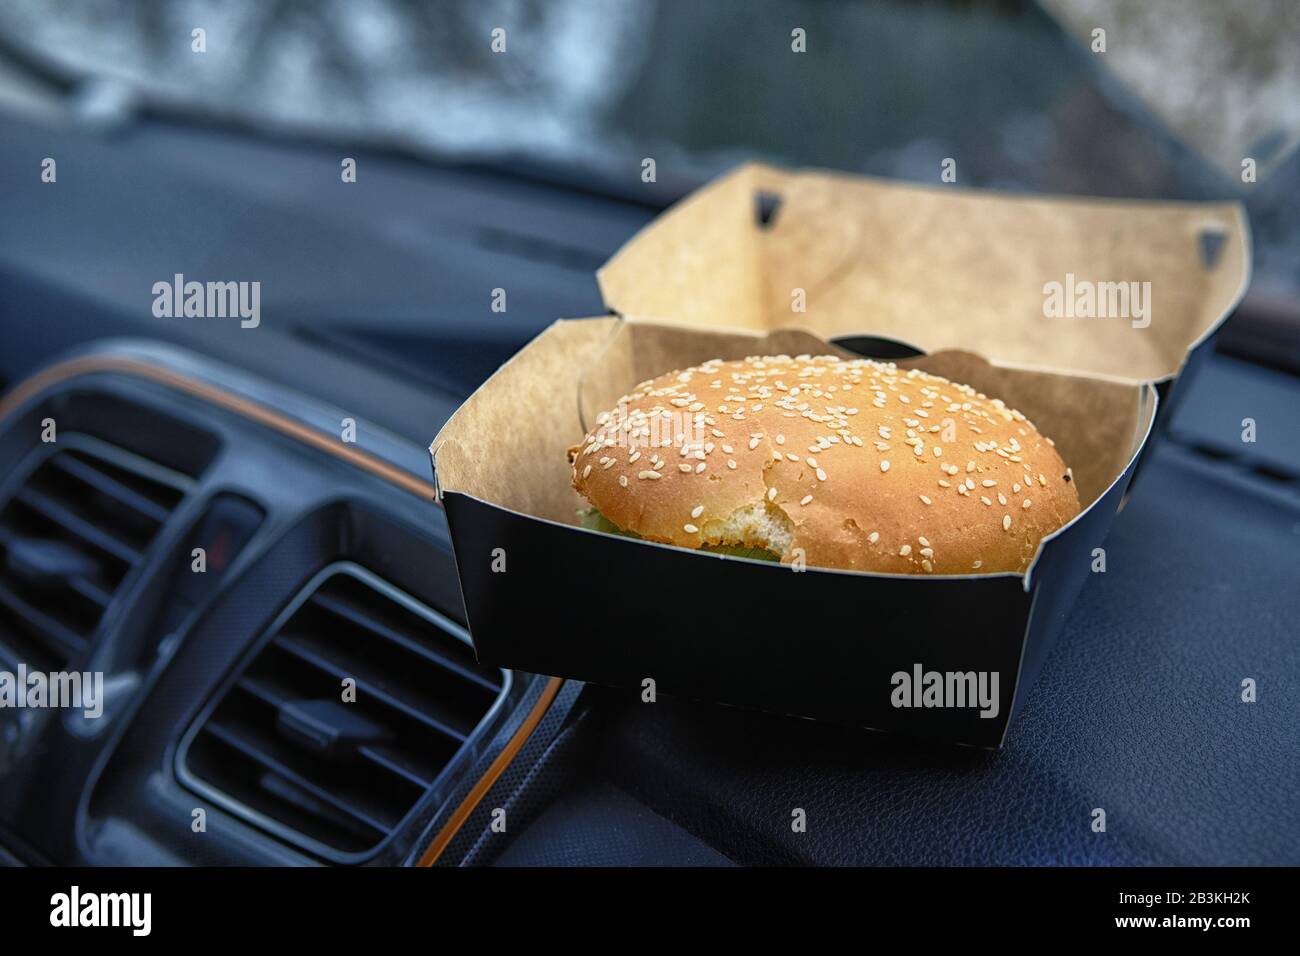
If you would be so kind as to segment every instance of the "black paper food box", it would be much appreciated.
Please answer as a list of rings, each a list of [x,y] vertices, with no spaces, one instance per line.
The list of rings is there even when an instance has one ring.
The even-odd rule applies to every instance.
[[[547,674],[660,693],[978,746],[999,747],[1076,595],[1102,555],[1105,537],[1149,437],[1159,404],[1155,384],[1172,382],[1192,350],[1204,345],[1244,292],[1249,273],[1248,228],[1238,205],[1024,197],[890,183],[855,177],[748,165],[681,201],[632,239],[597,275],[611,316],[556,322],[497,372],[451,417],[431,445],[435,479],[449,522],[472,638],[484,663]],[[567,453],[599,415],[640,381],[709,359],[835,351],[837,342],[871,353],[913,354],[900,360],[1001,398],[1028,416],[1070,464],[1084,510],[1045,540],[1026,574],[894,575],[793,567],[684,549],[582,529]]]

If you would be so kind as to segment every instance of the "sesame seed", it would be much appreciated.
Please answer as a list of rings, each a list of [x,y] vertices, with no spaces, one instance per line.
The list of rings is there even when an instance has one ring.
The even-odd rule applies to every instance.
[[[700,462],[695,468],[695,473],[699,474],[704,472],[707,466],[706,462]]]
[[[933,549],[929,547],[923,547],[919,552],[922,556],[927,557],[933,557],[934,553]]]
[[[1009,531],[1011,527],[1012,521],[1010,514],[1005,514],[1003,520],[1003,529]]]
[[[777,495],[777,489],[775,486],[771,486],[767,494],[768,501],[774,501]]]
[[[993,487],[997,484],[996,480],[990,479],[986,479],[981,481],[981,485],[984,487]]]
[[[813,497],[810,493],[801,499],[800,502],[801,505],[805,506],[813,500]]]
[[[727,462],[727,468],[734,470],[737,468],[737,463],[733,460],[729,459]]]
[[[702,514],[704,510],[704,505],[697,505],[691,512],[691,518],[699,518]]]
[[[976,463],[972,460],[967,463],[966,467],[966,471],[969,473],[975,471]]]
[[[760,440],[756,437],[751,437],[749,444],[749,450],[755,450]]]
[[[777,434],[775,440],[778,445],[783,445],[785,440],[784,435],[782,434]]]
[[[912,549],[909,544],[905,544],[901,546],[899,551],[899,555],[905,557],[910,555]]]
[[[628,460],[629,464],[634,463],[642,456],[640,450],[636,450],[629,456]]]
[[[626,475],[620,475],[618,479],[620,486],[626,488],[628,485],[628,479]]]
[[[934,446],[933,451],[935,457],[941,457],[942,453],[942,448],[939,446]]]
[[[873,544],[878,541],[880,536],[878,532],[872,531],[868,537],[869,543]]]
[[[983,504],[987,506],[991,506],[992,502],[988,497],[983,496],[982,495],[980,499]]]
[[[690,473],[693,469],[691,465],[683,463],[678,466],[680,471],[683,473]]]
[[[1031,506],[1032,502],[1030,498],[1025,498],[1022,503],[1022,508],[1027,509]]]
[[[584,468],[582,474],[582,478],[585,479],[589,476],[592,470],[592,466],[588,463]]]
[[[1007,502],[1005,495],[999,493],[997,497],[1000,504],[1006,506]]]
[[[827,475],[823,468],[817,468],[816,473],[818,480],[823,482],[827,480]]]
[[[974,490],[976,486],[973,480],[969,478],[967,478],[964,483],[964,486],[969,490]]]
[[[922,559],[922,565],[923,569],[928,573],[933,571],[933,566],[930,560],[926,559]]]
[[[658,480],[662,477],[659,472],[651,470],[644,470],[638,473],[638,479]]]
[[[921,494],[923,495],[919,495],[920,499],[924,504],[928,505],[932,505],[932,500],[928,496]]]
[[[886,472],[889,470],[890,464],[888,460],[882,460],[880,463],[880,469],[882,472]]]
[[[923,536],[918,536],[918,542],[922,545],[926,547],[930,547],[930,543],[927,538]]]
[[[699,529],[696,525],[689,523],[683,525],[683,529],[686,533],[691,534],[697,533]]]

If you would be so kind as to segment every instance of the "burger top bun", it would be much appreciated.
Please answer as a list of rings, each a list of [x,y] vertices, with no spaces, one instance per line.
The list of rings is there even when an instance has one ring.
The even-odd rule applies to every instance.
[[[1026,570],[1041,539],[1079,514],[1079,500],[1069,472],[1052,445],[1021,413],[968,387],[928,373],[864,359],[774,356],[710,362],[643,382],[600,418],[581,444],[569,450],[575,488],[613,524],[649,540],[692,548],[724,544],[766,548],[788,563],[800,559],[810,566],[888,573],[977,574]]]

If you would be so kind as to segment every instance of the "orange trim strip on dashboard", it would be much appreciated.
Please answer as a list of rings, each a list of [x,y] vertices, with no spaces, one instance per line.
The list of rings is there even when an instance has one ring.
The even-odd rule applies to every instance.
[[[337,439],[266,407],[215,386],[141,360],[119,356],[89,356],[69,360],[50,367],[17,385],[0,403],[0,419],[7,417],[11,412],[37,394],[54,385],[73,377],[99,372],[118,372],[151,380],[198,397],[346,461],[373,474],[406,491],[437,503],[433,482],[424,481],[373,455],[342,443]]]
[[[564,683],[563,678],[551,677],[527,717],[453,813],[422,855],[416,866],[430,867],[437,861],[448,845],[512,761],[540,723]]]
[[[133,375],[190,394],[343,460],[413,494],[438,504],[434,484],[424,481],[367,452],[341,444],[339,440],[280,413],[221,388],[141,360],[123,356],[87,356],[58,363],[19,383],[0,400],[0,422],[7,418],[21,406],[50,387],[77,376],[105,372]],[[432,866],[534,732],[565,682],[562,678],[551,677],[526,718],[441,829],[419,860],[418,866]]]

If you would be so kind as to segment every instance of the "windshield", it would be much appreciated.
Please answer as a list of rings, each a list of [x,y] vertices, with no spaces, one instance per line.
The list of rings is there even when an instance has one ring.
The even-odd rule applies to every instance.
[[[8,49],[75,86],[107,77],[151,109],[192,118],[235,121],[280,134],[394,147],[440,161],[476,161],[546,173],[571,185],[629,194],[640,183],[647,159],[655,161],[661,200],[672,199],[743,160],[758,159],[934,183],[944,159],[956,159],[960,185],[1040,192],[1147,198],[1239,198],[1249,209],[1256,247],[1255,293],[1291,300],[1300,289],[1300,180],[1300,5],[1284,1],[1232,6],[1212,0],[1079,0],[957,0],[929,3],[837,3],[818,0],[475,0],[471,2],[228,0],[224,3],[108,2],[50,10],[49,0],[7,0],[0,8],[0,36]]]

